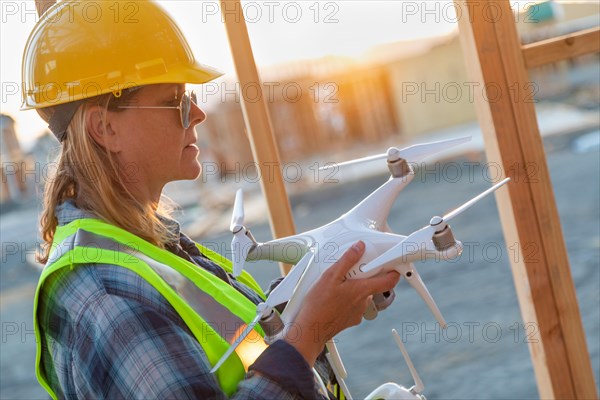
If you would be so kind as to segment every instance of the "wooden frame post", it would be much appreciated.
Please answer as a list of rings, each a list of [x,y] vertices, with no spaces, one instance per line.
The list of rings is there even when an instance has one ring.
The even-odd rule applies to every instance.
[[[237,0],[221,0],[221,10],[226,29],[235,66],[241,88],[252,88],[252,94],[256,89],[259,95],[249,99],[247,90],[240,90],[242,109],[254,160],[258,165],[261,177],[260,181],[262,189],[267,201],[270,224],[274,238],[290,236],[296,233],[288,197],[285,188],[281,168],[280,159],[267,106],[262,88],[262,83],[259,77],[250,43],[241,3]],[[284,275],[289,271],[290,266],[281,264],[280,269]],[[257,101],[257,97],[262,100]]]
[[[35,0],[36,12],[37,10],[38,17],[41,17],[43,13],[56,3],[56,0]]]
[[[502,167],[503,175],[513,177],[507,189],[496,194],[506,244],[511,255],[511,264],[524,323],[534,323],[537,329],[536,340],[529,343],[533,365],[541,398],[597,398],[595,383],[570,268],[534,107],[533,84],[529,82],[513,13],[508,0],[482,0],[476,1],[454,0],[459,18],[460,35],[470,79],[477,86],[476,107],[484,139],[488,162],[494,162]]]

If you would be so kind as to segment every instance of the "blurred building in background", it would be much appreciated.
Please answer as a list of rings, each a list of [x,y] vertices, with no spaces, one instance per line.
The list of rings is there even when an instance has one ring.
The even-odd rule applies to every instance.
[[[4,206],[8,204],[19,200],[26,196],[27,192],[27,188],[25,180],[26,160],[20,145],[15,128],[15,122],[13,118],[5,114],[0,114],[0,125],[1,129],[0,146],[0,177],[2,182],[0,188],[0,204]]]
[[[38,137],[32,147],[26,152],[19,141],[14,119],[7,114],[0,114],[1,137],[0,144],[0,167],[1,173],[0,200],[3,210],[10,210],[12,205],[21,204],[31,201],[35,201],[34,193],[40,193],[47,179],[51,177],[55,167],[53,160],[58,153],[60,144],[55,137],[48,131]]]
[[[264,96],[269,108],[282,162],[294,161],[313,155],[352,147],[362,143],[373,143],[396,134],[400,140],[409,140],[421,134],[475,121],[474,92],[485,90],[468,81],[458,34],[456,31],[448,35],[415,41],[392,43],[375,48],[359,60],[332,56],[316,60],[302,61],[261,69]],[[235,82],[223,82],[216,96],[220,102],[209,111],[209,119],[198,128],[204,153],[224,175],[253,163],[239,99],[235,94]],[[524,44],[600,25],[600,2],[560,3],[548,1],[534,5],[514,16]],[[575,60],[544,66],[530,71],[534,95],[533,101],[566,94],[586,83],[586,75],[572,72],[579,67],[591,66],[591,71],[597,71],[599,60],[598,53]],[[515,88],[515,92],[508,94],[523,100],[529,88]],[[246,92],[251,99],[256,88],[236,88]],[[592,93],[593,103],[597,103],[598,89]]]

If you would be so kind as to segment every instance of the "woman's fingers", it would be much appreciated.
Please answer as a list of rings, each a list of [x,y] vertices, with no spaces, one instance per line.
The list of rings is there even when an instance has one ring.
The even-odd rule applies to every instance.
[[[361,284],[363,284],[367,293],[372,294],[382,293],[388,291],[389,291],[395,287],[399,281],[400,277],[399,273],[395,271],[390,271],[386,273],[374,276],[369,278],[358,280],[356,281],[362,281]]]

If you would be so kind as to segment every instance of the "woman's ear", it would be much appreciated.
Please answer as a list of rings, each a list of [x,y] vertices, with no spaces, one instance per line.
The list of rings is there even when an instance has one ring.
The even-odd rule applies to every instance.
[[[86,129],[96,143],[107,150],[114,153],[118,153],[120,149],[119,139],[117,134],[111,124],[111,113],[107,112],[106,109],[98,105],[89,105],[86,115]]]

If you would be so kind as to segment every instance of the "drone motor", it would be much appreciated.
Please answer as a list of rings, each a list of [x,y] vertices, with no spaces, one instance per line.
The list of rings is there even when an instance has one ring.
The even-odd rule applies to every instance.
[[[401,178],[413,173],[413,171],[406,159],[402,157],[399,149],[392,147],[387,150],[387,163],[390,173],[393,178]]]
[[[277,338],[279,334],[284,328],[284,324],[279,313],[272,309],[269,315],[260,319],[259,323],[265,334],[264,338],[266,343],[270,344]]]
[[[452,231],[450,225],[444,223],[443,218],[436,216],[430,220],[430,225],[437,228],[435,232],[432,237],[433,243],[437,251],[441,252],[455,246],[457,243]]]

